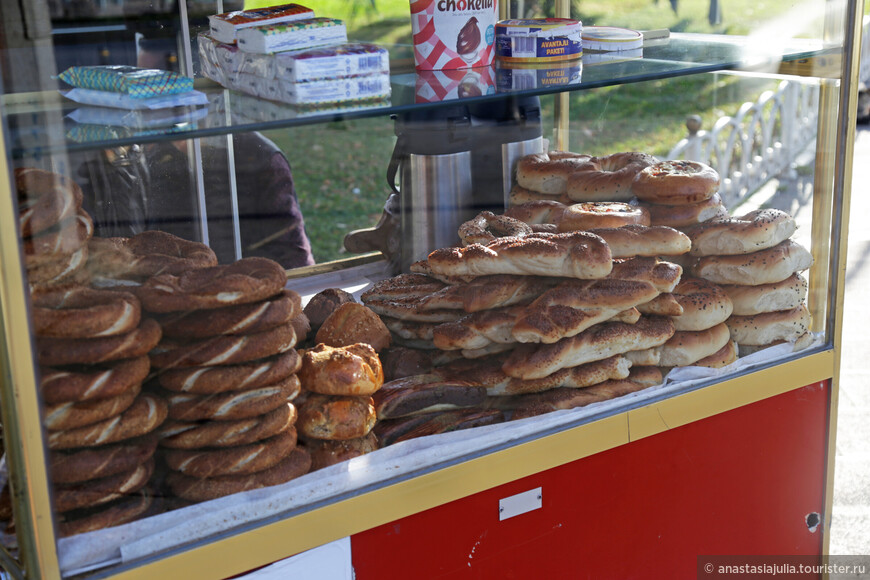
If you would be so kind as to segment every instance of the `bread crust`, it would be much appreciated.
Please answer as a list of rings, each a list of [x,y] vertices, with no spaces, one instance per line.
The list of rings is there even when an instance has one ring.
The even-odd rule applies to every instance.
[[[301,359],[296,350],[291,349],[285,353],[236,365],[206,366],[164,370],[158,374],[158,379],[162,387],[171,391],[194,394],[211,394],[230,391],[242,391],[276,383],[285,379],[297,372],[301,366]]]
[[[754,346],[767,345],[779,341],[792,341],[808,332],[811,328],[812,318],[805,304],[801,304],[799,307],[789,310],[764,313],[751,316],[733,316],[726,321],[732,337],[740,345]]]
[[[140,325],[141,311],[139,300],[131,293],[118,291],[100,290],[83,287],[75,287],[69,289],[39,294],[33,297],[32,318],[35,334],[45,337],[66,338],[93,338],[128,333]]]
[[[591,230],[599,228],[618,228],[630,225],[650,226],[650,214],[645,208],[620,202],[588,202],[568,205],[555,222],[559,232],[568,232],[582,230]]]
[[[95,364],[140,357],[149,353],[158,343],[161,337],[161,330],[158,323],[151,318],[141,320],[140,325],[128,333],[110,336],[93,338],[55,338],[37,337],[36,344],[40,364],[47,366],[61,366],[83,364]]]
[[[538,192],[528,188],[523,187],[516,183],[509,192],[508,205],[512,207],[530,202],[541,201],[556,202],[565,205],[574,203],[565,193],[555,194],[549,194]]]
[[[616,279],[649,282],[658,290],[663,293],[671,293],[682,277],[683,269],[680,265],[652,257],[637,257],[629,259],[614,260],[612,271],[608,276],[609,279]]]
[[[796,273],[780,282],[754,286],[732,285],[721,285],[722,290],[728,295],[733,304],[733,315],[746,316],[796,308],[805,300],[808,292],[808,284],[806,278]]]
[[[301,390],[300,382],[296,375],[291,375],[277,383],[243,391],[233,391],[204,395],[166,392],[166,400],[169,406],[169,418],[179,421],[220,420],[224,421],[246,419],[260,416],[279,407],[297,396]]]
[[[305,441],[305,447],[311,455],[312,464],[311,471],[322,469],[375,451],[380,447],[375,433],[371,432],[364,437],[355,439],[339,441],[316,440],[312,439]]]
[[[667,205],[647,203],[641,203],[640,206],[648,211],[650,216],[650,225],[657,226],[667,226],[680,229],[719,218],[723,219],[728,217],[728,213],[718,193],[714,193],[709,199],[695,203],[676,205]]]
[[[691,249],[691,241],[685,234],[675,229],[664,226],[651,227],[639,225],[627,225],[622,227],[594,229],[588,231],[603,238],[610,248],[613,259],[640,257],[673,256],[685,254]]]
[[[53,483],[75,483],[109,476],[133,469],[153,456],[157,446],[157,437],[151,434],[145,436],[123,441],[113,444],[92,448],[75,449],[68,452],[52,451],[49,456],[51,476]]]
[[[147,356],[134,357],[98,366],[87,366],[80,371],[45,367],[40,368],[40,390],[44,404],[54,404],[81,401],[116,396],[143,382],[147,376],[150,369],[150,362]]]
[[[727,324],[721,323],[708,329],[700,331],[678,331],[662,346],[661,351],[660,366],[670,367],[679,366],[688,366],[715,353],[729,342],[730,336]]]
[[[738,359],[738,346],[735,340],[729,340],[728,343],[716,352],[693,363],[694,366],[698,366],[712,368],[722,368],[734,362]]]
[[[650,165],[640,172],[632,184],[632,192],[643,202],[668,205],[678,205],[696,203],[709,199],[719,188],[719,174],[711,167],[701,162],[681,160],[669,160]]]
[[[475,243],[485,244],[501,237],[522,237],[532,233],[532,228],[523,222],[505,215],[497,215],[490,211],[483,211],[470,220],[465,222],[459,226],[458,234],[463,246]]]
[[[795,273],[803,271],[812,266],[813,258],[809,251],[790,238],[771,248],[743,255],[721,256],[707,256],[700,258],[692,268],[692,274],[718,284],[754,285],[771,284],[785,280]]]
[[[143,232],[130,238],[92,238],[88,245],[90,259],[87,266],[93,276],[114,279],[128,279],[142,281],[152,276],[163,275],[181,275],[192,270],[218,266],[216,254],[205,244],[184,239],[166,232],[152,230]]]
[[[287,457],[296,446],[297,438],[295,429],[291,427],[284,431],[267,439],[248,444],[217,449],[167,449],[164,454],[167,466],[171,469],[192,477],[203,478],[228,475],[238,475],[255,473],[272,467]]]
[[[47,430],[65,430],[79,428],[117,416],[131,406],[141,390],[141,385],[134,385],[125,391],[115,396],[98,399],[92,399],[80,402],[66,402],[44,406],[43,424]]]
[[[724,322],[733,313],[733,305],[728,295],[722,288],[715,284],[700,278],[684,277],[674,290],[673,295],[683,310],[682,314],[673,318],[676,331],[699,331],[709,329]]]
[[[441,375],[429,374],[398,379],[386,384],[373,397],[378,420],[383,420],[446,410],[479,406],[485,401],[487,393],[484,388],[469,381],[458,379],[444,379]]]
[[[50,450],[61,450],[84,447],[91,447],[113,443],[147,434],[154,430],[166,419],[168,412],[167,404],[160,398],[148,393],[142,393],[126,411],[115,417],[87,426],[64,431],[56,431],[48,433],[47,442]]]
[[[323,322],[315,337],[315,342],[337,347],[348,346],[360,343],[369,344],[374,350],[379,352],[390,345],[391,339],[389,331],[379,317],[370,309],[362,304],[354,303],[346,303],[341,305]]]
[[[22,244],[25,256],[26,264],[30,264],[30,259],[50,258],[58,254],[69,254],[78,250],[90,240],[94,231],[93,221],[87,212],[80,210],[76,215],[60,222],[53,227],[32,237],[22,239]]]
[[[266,439],[288,430],[295,423],[297,415],[295,406],[290,402],[278,406],[273,410],[258,416],[234,421],[215,421],[187,422],[171,420],[164,423],[158,430],[161,446],[176,449],[197,449],[205,447],[220,448],[249,444]]]
[[[318,394],[312,394],[300,405],[299,414],[296,426],[300,434],[307,438],[331,440],[343,440],[360,438],[366,436],[374,426],[376,421],[376,414],[374,402],[370,396],[334,396]]]
[[[536,192],[552,195],[566,193],[567,179],[591,158],[587,155],[558,151],[531,154],[518,159],[516,169],[516,177],[518,185]]]
[[[657,162],[656,158],[648,154],[637,152],[625,152],[599,157],[592,157],[569,176],[566,186],[566,193],[571,200],[579,202],[612,201],[617,202],[628,201],[633,198],[632,183],[641,171]]]
[[[74,215],[80,210],[83,197],[80,187],[72,180],[62,175],[34,168],[18,168],[13,172],[19,205],[19,228],[22,237],[27,238],[53,227],[60,222]]]
[[[505,210],[504,216],[518,220],[530,225],[557,224],[568,207],[566,204],[552,200],[536,200],[514,205]]]
[[[787,213],[776,209],[759,209],[737,217],[713,220],[685,229],[692,242],[691,254],[697,256],[729,255],[748,254],[773,247],[791,237],[797,228],[794,218]]]
[[[189,340],[166,339],[160,342],[151,352],[151,366],[163,369],[171,369],[181,367],[192,367],[240,364],[288,352],[295,346],[298,339],[291,324],[285,324],[267,330],[247,335],[220,335],[203,339]]]

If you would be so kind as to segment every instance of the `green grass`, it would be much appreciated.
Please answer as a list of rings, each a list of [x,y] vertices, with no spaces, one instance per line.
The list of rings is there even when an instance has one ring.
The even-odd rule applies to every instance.
[[[348,231],[375,225],[390,191],[384,177],[395,140],[392,120],[382,117],[266,132],[288,154],[316,261],[323,262],[345,257],[342,242]],[[776,82],[721,74],[705,74],[570,93],[570,151],[599,155],[632,150],[663,156],[686,134],[685,119],[690,114],[701,115],[705,129],[710,129],[720,116],[734,114],[743,102],[756,99],[764,90],[775,87]],[[571,16],[590,24],[622,26],[643,30],[665,28],[675,32],[746,34],[776,21],[786,11],[805,17],[809,24],[791,23],[779,27],[793,35],[819,36],[821,24],[791,4],[768,0],[722,0],[723,23],[713,26],[707,22],[708,0],[680,0],[676,13],[668,0],[612,0],[580,0]],[[411,44],[409,0],[376,0],[376,10],[371,10],[371,0],[318,0],[305,3],[319,15],[341,18],[347,23],[350,38],[386,44]],[[542,97],[544,136],[552,140],[554,98]],[[525,0],[526,6],[550,6],[553,0]]]

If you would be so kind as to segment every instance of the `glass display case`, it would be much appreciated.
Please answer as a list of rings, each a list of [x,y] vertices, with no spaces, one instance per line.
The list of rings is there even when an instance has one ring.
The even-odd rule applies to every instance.
[[[776,15],[747,18],[739,34],[654,29],[638,31],[638,46],[620,52],[588,49],[565,61],[531,64],[495,58],[489,66],[427,70],[415,63],[415,43],[367,44],[366,27],[351,29],[341,65],[373,69],[322,80],[327,62],[257,53],[212,38],[207,16],[242,7],[223,2],[16,3],[0,0],[3,138],[0,142],[0,396],[4,450],[0,566],[13,577],[231,577],[349,536],[348,565],[359,578],[405,577],[424,568],[445,576],[562,573],[576,569],[577,549],[590,573],[630,576],[654,563],[671,576],[693,575],[700,554],[825,554],[830,521],[840,339],[862,6],[814,0]],[[98,103],[67,76],[72,67],[115,65],[171,71],[193,81],[165,107]],[[581,16],[571,3],[492,3],[499,19]],[[583,19],[584,30],[623,23],[613,11]],[[724,115],[752,119],[725,133]],[[323,363],[336,357],[358,366],[334,370]],[[593,173],[608,179],[604,192],[586,181]],[[613,552],[628,541],[637,554]],[[631,171],[625,186],[610,181]]]

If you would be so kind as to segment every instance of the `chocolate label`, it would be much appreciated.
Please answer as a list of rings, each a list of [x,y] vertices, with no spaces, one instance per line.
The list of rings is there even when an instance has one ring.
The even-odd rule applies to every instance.
[[[412,29],[414,38],[416,67],[421,70],[440,70],[459,69],[486,66],[491,64],[493,57],[495,34],[495,26],[497,19],[497,3],[493,0],[413,0],[411,4]]]

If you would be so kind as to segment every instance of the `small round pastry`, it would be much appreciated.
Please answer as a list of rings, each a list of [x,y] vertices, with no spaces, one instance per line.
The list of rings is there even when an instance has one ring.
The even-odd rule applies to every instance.
[[[40,367],[40,390],[44,403],[48,405],[61,403],[82,401],[116,396],[143,382],[146,378],[150,369],[150,362],[147,354],[139,357],[121,360],[97,366],[93,365],[74,370]]]
[[[303,447],[296,447],[286,458],[271,468],[253,474],[219,476],[207,478],[192,477],[176,471],[170,471],[167,476],[166,481],[172,491],[177,497],[190,501],[197,502],[206,501],[233,494],[281,484],[301,476],[309,472],[311,465],[311,456]]]
[[[370,344],[375,351],[379,351],[390,346],[391,338],[389,331],[378,316],[369,307],[356,303],[347,303],[340,306],[323,323],[315,336],[315,342],[335,347],[347,346],[359,343]]]
[[[384,377],[381,363],[376,352],[370,345],[363,343],[354,344],[343,347],[332,347],[322,343],[303,352],[302,365],[298,374],[299,378],[306,390],[327,395],[371,395],[383,386]]]
[[[767,345],[777,341],[791,341],[796,339],[809,331],[811,326],[812,318],[805,304],[803,304],[796,308],[789,310],[764,313],[751,316],[732,316],[726,323],[730,330],[731,336],[739,345],[755,346],[760,345]]]
[[[127,333],[139,326],[141,314],[140,303],[134,295],[127,292],[94,289],[82,287],[58,291],[42,293],[33,297],[32,319],[34,326],[34,333],[39,336],[61,338],[93,338]]]
[[[637,175],[631,187],[633,194],[641,201],[654,204],[675,205],[700,203],[711,198],[718,190],[720,181],[718,172],[704,163],[693,161],[676,160],[656,163],[645,168]]]
[[[558,232],[568,232],[582,230],[589,230],[597,228],[618,228],[629,225],[650,226],[650,216],[646,209],[620,202],[589,202],[574,204],[566,207],[556,223]]]
[[[677,331],[703,331],[726,321],[733,311],[733,306],[729,297],[718,285],[699,278],[683,277],[672,293],[684,311],[681,315],[672,317]]]
[[[296,350],[291,350],[275,356],[235,365],[208,366],[166,370],[158,374],[158,379],[162,387],[171,391],[195,394],[211,394],[229,391],[240,391],[253,389],[280,382],[297,372],[301,365],[301,359]]]
[[[269,258],[249,257],[227,265],[188,270],[180,274],[160,274],[147,279],[136,291],[145,309],[151,312],[160,313],[220,308],[228,306],[258,302],[282,293],[286,282],[286,273],[281,265]]]
[[[573,173],[591,158],[591,156],[567,152],[552,151],[542,153],[530,154],[518,160],[516,172],[517,183],[522,187],[536,192],[553,195],[554,194],[565,194],[568,179]]]
[[[346,440],[320,440],[310,439],[305,441],[305,447],[311,455],[312,459],[311,472],[320,469],[358,457],[375,451],[379,448],[377,438],[373,431],[361,438]]]
[[[326,319],[330,315],[340,306],[345,303],[351,302],[355,302],[353,295],[339,288],[328,288],[312,296],[304,308],[303,312],[310,322],[311,328],[316,329],[320,327]]]
[[[751,285],[773,284],[787,279],[795,273],[803,271],[811,267],[813,263],[813,258],[809,251],[793,240],[789,239],[772,248],[742,255],[720,256],[706,256],[701,258],[690,268],[694,275],[718,284]]]
[[[519,220],[503,215],[497,215],[489,211],[483,211],[474,218],[460,225],[458,234],[463,246],[467,246],[474,243],[486,244],[498,238],[507,237],[523,237],[532,233],[532,228],[527,224]]]
[[[592,157],[567,179],[566,192],[569,198],[576,202],[605,201],[630,201],[634,195],[632,191],[632,183],[641,171],[657,162],[653,156],[637,152],[625,152],[602,157]]]
[[[660,366],[668,367],[681,366],[688,366],[715,353],[730,341],[729,327],[723,323],[706,330],[694,332],[688,331],[676,332],[661,348]]]
[[[374,402],[370,396],[333,396],[318,394],[311,394],[300,406],[296,427],[301,435],[307,438],[330,440],[341,440],[356,439],[364,437],[372,430],[376,422],[376,412]]]
[[[723,219],[728,218],[728,213],[718,193],[715,193],[711,198],[697,203],[674,205],[667,205],[643,203],[638,204],[648,211],[650,216],[650,225],[659,225],[677,228],[684,228],[716,219]]]
[[[780,282],[755,286],[733,285],[720,285],[721,289],[729,296],[733,304],[733,314],[740,316],[749,316],[762,313],[795,309],[806,300],[808,289],[807,279],[796,273]]]
[[[715,353],[699,360],[692,365],[711,368],[722,368],[734,362],[738,359],[738,346],[735,340],[730,340],[725,346]]]
[[[36,344],[40,364],[47,366],[59,366],[83,364],[94,364],[138,357],[148,354],[160,341],[161,331],[158,323],[152,319],[144,319],[138,327],[124,334],[94,338],[49,338],[37,337]]]
[[[291,427],[285,431],[267,439],[250,444],[218,449],[168,449],[163,453],[167,466],[171,469],[192,477],[203,478],[219,476],[249,474],[269,469],[284,460],[296,447],[297,437],[295,429]]]
[[[80,210],[82,201],[82,191],[76,183],[62,175],[34,168],[19,168],[14,170],[14,176],[19,208],[19,224],[21,236],[27,238],[53,227],[63,220],[73,216]]]

